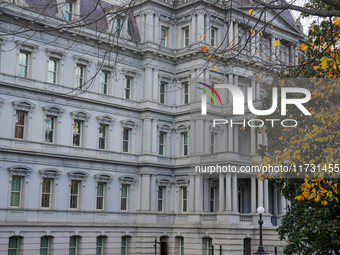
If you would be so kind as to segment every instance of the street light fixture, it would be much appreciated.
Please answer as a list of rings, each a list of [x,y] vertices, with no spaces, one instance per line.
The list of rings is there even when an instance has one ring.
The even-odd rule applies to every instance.
[[[259,212],[260,218],[258,222],[260,226],[260,243],[258,249],[259,250],[255,253],[253,254],[269,254],[264,251],[264,249],[262,239],[262,224],[263,226],[262,214],[264,213],[265,209],[261,206],[260,205],[257,209],[258,214]]]

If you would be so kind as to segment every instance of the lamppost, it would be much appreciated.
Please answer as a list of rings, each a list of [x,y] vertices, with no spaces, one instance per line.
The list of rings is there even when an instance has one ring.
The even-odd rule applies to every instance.
[[[261,206],[260,205],[257,209],[258,214],[259,212],[260,218],[258,222],[260,226],[260,243],[258,249],[259,250],[255,253],[253,254],[269,254],[265,252],[264,249],[262,241],[262,224],[263,226],[262,214],[264,213],[265,209]]]

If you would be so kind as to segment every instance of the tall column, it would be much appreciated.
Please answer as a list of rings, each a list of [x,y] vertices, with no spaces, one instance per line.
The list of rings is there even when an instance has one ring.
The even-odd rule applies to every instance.
[[[143,151],[141,152],[146,153],[151,153],[151,145],[150,130],[152,130],[152,118],[150,117],[144,117],[142,118],[143,120]]]
[[[159,70],[155,68],[153,70],[153,101],[158,102],[159,102],[159,81],[158,76]]]
[[[152,86],[153,78],[152,71],[153,71],[151,67],[145,67],[144,74],[144,99],[152,100]]]
[[[234,150],[234,141],[233,126],[232,128],[229,124],[227,127],[228,131],[228,151],[229,151],[233,152]]]
[[[273,213],[276,218],[278,215],[278,192],[275,188],[274,190],[273,195]]]
[[[205,23],[205,32],[206,36],[205,40],[209,45],[211,44],[210,37],[211,30],[210,23],[210,16],[208,12],[207,15],[205,17],[206,22]],[[216,38],[216,35],[215,36]]]
[[[251,213],[256,213],[256,177],[257,176],[253,175],[251,177]]]
[[[224,175],[225,174],[221,173],[219,175],[219,212],[223,212],[224,210]]]
[[[255,85],[256,99],[259,99],[261,95],[261,93],[260,82],[256,82]]]
[[[237,45],[239,43],[238,40],[238,32],[239,34],[238,23],[236,22],[234,22],[234,39],[235,45]],[[233,47],[235,48],[234,49],[236,48],[234,47],[238,47],[237,46]]]
[[[234,152],[239,152],[238,143],[238,138],[239,140],[238,133],[238,127],[239,129],[238,125],[233,125],[234,133],[234,140],[233,138],[234,142]]]
[[[264,206],[263,203],[263,181],[260,179],[258,179],[258,206]]]
[[[258,149],[259,147],[259,145],[263,145],[263,138],[262,140],[263,136],[261,132],[257,134],[258,138],[257,140],[258,144]]]
[[[204,41],[204,36],[201,37],[202,34],[204,34],[204,12],[202,11],[198,11],[197,14],[197,34],[199,38],[199,41]]]
[[[158,194],[157,190],[156,179],[157,175],[155,174],[151,174],[151,193],[150,191],[151,197],[151,211],[155,212],[157,209],[157,200]],[[168,210],[166,203],[165,205],[164,203],[163,208],[166,208],[164,209]]]
[[[233,202],[233,206],[232,211],[234,212],[238,212],[238,193],[237,178],[237,174],[232,174],[232,192]]]
[[[145,22],[146,30],[145,28],[146,32],[145,34],[146,36],[146,41],[152,42],[153,40],[153,31],[154,23],[153,25],[154,13],[151,11],[147,11],[146,14],[146,24]]]
[[[255,80],[251,80],[252,95],[252,101],[255,101],[256,99],[256,84]],[[248,99],[246,99],[246,102],[248,102]]]
[[[228,82],[230,85],[234,84],[234,74],[232,73],[230,73],[228,77]],[[227,96],[228,100],[228,104],[231,105],[232,105],[233,101],[233,99],[232,95],[228,89],[227,91],[228,95]]]
[[[197,139],[195,139],[196,145],[195,147],[194,147],[196,151],[193,153],[198,154],[203,154],[203,139],[199,139],[202,138],[203,138],[204,134],[203,132],[204,128],[204,120],[202,119],[197,119],[195,123],[196,125],[196,135],[195,133],[191,133],[196,136]]]
[[[251,153],[252,155],[256,154],[257,151],[256,150],[257,147],[256,142],[257,142],[256,137],[257,134],[255,134],[255,128],[251,127],[250,129],[251,143]]]
[[[160,31],[161,29],[159,23],[159,14],[155,14],[154,17],[154,41],[156,44],[160,44]]]
[[[233,47],[232,45],[234,41],[234,24],[233,20],[230,20],[230,23],[228,29],[228,36],[229,46],[232,47]]]
[[[266,180],[268,179],[264,180],[264,204],[265,212],[268,212],[269,210],[269,195],[268,184],[268,180]]]
[[[202,212],[203,199],[202,192],[203,187],[202,176],[200,174],[195,176],[195,212]]]
[[[150,207],[150,198],[149,200],[150,192],[150,174],[143,174],[142,177],[142,210],[145,211],[149,211]]]
[[[226,191],[225,195],[226,203],[226,212],[230,212],[231,210],[231,204],[232,190],[231,185],[232,187],[231,182],[231,175],[230,173],[226,173]]]
[[[157,125],[158,119],[153,118],[152,121],[152,132],[153,136],[150,138],[152,139],[151,150],[152,154],[156,155],[158,150],[158,134]],[[170,146],[166,146],[169,148],[170,148]],[[167,145],[167,140],[166,143]]]
[[[193,43],[195,43],[197,39],[196,28],[196,20],[197,18],[195,13],[192,17],[191,24],[190,38],[190,42]]]
[[[195,177],[196,176],[192,175],[190,177],[190,185],[188,195],[188,202],[187,204],[188,208],[188,212],[192,213],[193,211],[194,213],[195,193]]]

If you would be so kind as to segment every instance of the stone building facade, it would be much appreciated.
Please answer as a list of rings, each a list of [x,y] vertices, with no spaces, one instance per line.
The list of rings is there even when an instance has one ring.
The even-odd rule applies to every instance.
[[[305,37],[289,13],[282,13],[270,23],[274,26],[263,35],[268,41],[244,40],[257,19],[248,15],[252,2],[226,2],[215,4],[211,1],[175,1],[145,0],[137,1],[129,11],[121,10],[122,4],[111,2],[83,0],[62,1],[13,0],[1,2],[0,101],[0,190],[0,254],[47,254],[51,255],[84,254],[154,254],[154,239],[158,241],[156,253],[164,255],[216,254],[222,244],[224,254],[234,255],[255,253],[259,242],[257,205],[265,208],[264,244],[267,251],[273,253],[275,246],[281,255],[284,242],[279,241],[275,230],[280,215],[284,214],[287,202],[270,183],[256,179],[257,173],[243,173],[197,174],[191,165],[229,163],[237,167],[251,165],[259,158],[256,153],[259,144],[266,144],[266,136],[249,128],[223,126],[213,127],[212,118],[232,118],[241,122],[242,118],[224,114],[231,109],[231,100],[221,107],[208,102],[208,115],[202,117],[200,105],[202,91],[196,88],[196,78],[208,84],[229,83],[239,86],[244,91],[251,86],[254,100],[258,102],[263,90],[255,76],[256,72],[267,75],[265,66],[296,61],[295,47]],[[202,50],[203,45],[218,48],[216,44],[230,50],[224,55],[234,60],[218,62],[216,70],[210,65],[202,69],[208,57]],[[246,51],[231,50],[234,44],[246,47]],[[220,91],[222,101],[231,97],[226,91]],[[247,64],[255,58],[258,64],[251,70]],[[281,40],[279,47],[272,47],[274,40]],[[277,14],[267,12],[266,20]],[[26,27],[34,28],[35,32],[27,31]],[[246,112],[247,120],[253,116]]]

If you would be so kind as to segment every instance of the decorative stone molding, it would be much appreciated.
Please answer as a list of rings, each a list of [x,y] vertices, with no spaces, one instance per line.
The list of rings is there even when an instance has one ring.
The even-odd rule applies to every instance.
[[[120,189],[122,189],[122,185],[130,185],[132,186],[132,190],[134,190],[134,188],[133,188],[137,180],[137,178],[133,176],[129,175],[124,175],[126,176],[122,176],[118,178],[118,179],[120,183]]]
[[[210,134],[219,134],[221,135],[223,133],[224,129],[222,129],[222,128],[218,126],[214,127],[213,126],[209,126]]]
[[[41,183],[43,183],[43,180],[44,178],[55,179],[56,186],[57,184],[58,186],[58,181],[60,174],[61,176],[62,171],[61,171],[57,169],[47,168],[49,169],[45,169],[39,170],[39,172],[41,176]]]
[[[65,110],[60,107],[56,105],[51,105],[53,106],[48,106],[42,107],[42,108],[44,112],[44,119],[46,119],[46,116],[50,116],[59,117],[59,121],[60,123],[60,119]]]
[[[3,46],[7,43],[8,39],[7,37],[2,37],[4,38],[0,38],[0,45]],[[1,50],[4,51],[4,49]]]
[[[25,42],[27,41],[16,40],[15,42],[17,46],[18,51],[17,52],[18,56],[21,50],[29,53],[32,53],[33,58],[35,58],[35,54],[37,50],[39,47],[39,45],[32,44],[30,43]]]
[[[123,75],[133,78],[137,77],[139,75],[139,71],[135,69],[127,68],[122,68],[121,70]]]
[[[28,112],[32,113],[34,109],[36,106],[36,105],[26,100],[22,100],[18,101],[12,101],[12,105],[14,106],[14,115],[15,115],[17,110],[22,111]]]
[[[1,108],[3,104],[5,101],[6,100],[0,97],[0,108]],[[0,110],[0,112],[1,112],[1,111]]]
[[[101,69],[102,71],[107,72],[111,74],[115,68],[115,66],[113,65],[108,64],[103,62],[99,62],[95,65],[97,70]]]
[[[133,130],[134,135],[135,134],[135,130],[136,130],[139,124],[136,122],[132,120],[124,120],[126,121],[121,121],[122,131],[123,132],[124,132],[124,128],[130,129]]]
[[[110,189],[110,185],[114,176],[110,174],[104,173],[100,174],[95,174],[94,177],[96,181],[96,188],[99,182],[103,183],[107,183],[108,184],[108,188]]]
[[[170,83],[171,81],[171,77],[170,76],[162,75],[164,74],[160,74],[158,75],[159,79],[159,83]]]
[[[78,64],[81,65],[90,67],[92,63],[92,60],[84,57],[83,56],[75,55],[73,57],[75,64],[75,69]]]
[[[173,129],[171,126],[163,124],[159,124],[158,126],[157,124],[158,136],[160,132],[170,133],[169,132]]]
[[[47,54],[48,58],[49,60],[49,58],[53,58],[59,60],[64,60],[65,56],[66,58],[67,53],[65,52],[60,51],[50,48],[46,48],[45,50]]]
[[[99,129],[100,125],[104,125],[111,126],[111,131],[112,129],[112,125],[113,127],[114,122],[116,119],[112,117],[113,116],[107,114],[107,115],[98,116],[96,117],[98,122],[98,127]]]
[[[178,193],[178,188],[187,187],[187,192],[189,189],[190,180],[186,178],[176,178],[174,182],[175,183],[175,187],[176,187]]]
[[[10,181],[12,181],[12,176],[19,176],[26,177],[26,182],[28,182],[28,179],[30,174],[33,170],[32,168],[25,166],[20,165],[16,166],[8,167],[8,170],[10,174]]]
[[[70,112],[70,113],[72,117],[72,121],[77,120],[88,122],[89,118],[90,118],[91,114],[90,114],[85,111],[81,110],[79,111],[74,111]]]
[[[159,187],[165,187],[170,188],[172,183],[170,179],[164,178],[160,178],[156,179],[157,192],[158,190],[159,192]],[[168,191],[169,193],[169,188]]]
[[[190,125],[180,125],[176,127],[175,128],[177,136],[178,139],[180,133],[187,133],[187,134],[189,138],[189,135]]]
[[[69,176],[69,185],[71,185],[71,181],[75,180],[78,181],[82,181],[83,186],[85,187],[85,183],[87,178],[89,174],[83,171],[73,171],[66,174]]]

